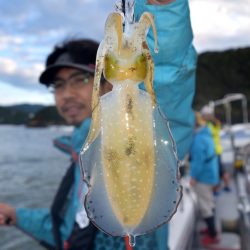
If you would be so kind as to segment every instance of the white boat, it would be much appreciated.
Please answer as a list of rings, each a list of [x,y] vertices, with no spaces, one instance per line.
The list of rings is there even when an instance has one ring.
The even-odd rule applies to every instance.
[[[250,123],[248,123],[247,104],[247,100],[244,94],[228,94],[222,99],[209,102],[209,105],[215,109],[218,106],[222,105],[225,107],[226,123],[221,132],[221,139],[223,148],[222,161],[229,169],[232,174],[232,193],[223,193],[218,197],[216,197],[216,209],[217,225],[220,235],[220,243],[209,247],[208,249],[227,250],[250,250]],[[169,250],[185,250],[192,249],[199,250],[204,249],[199,243],[199,235],[198,231],[199,223],[199,216],[196,196],[189,185],[189,179],[186,175],[181,181],[183,188],[183,197],[176,213],[171,220],[169,224]],[[231,112],[232,108],[231,103],[239,100],[242,104],[243,123],[232,125]]]

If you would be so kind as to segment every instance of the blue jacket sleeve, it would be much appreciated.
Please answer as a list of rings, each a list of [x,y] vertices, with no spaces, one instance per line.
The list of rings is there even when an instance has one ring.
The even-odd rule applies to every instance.
[[[32,237],[39,241],[43,241],[49,244],[54,246],[55,244],[52,226],[52,220],[51,215],[49,209],[33,209],[19,208],[16,210],[17,222],[17,227]],[[66,240],[69,236],[72,231],[75,219],[76,214],[79,204],[78,193],[78,189],[80,181],[80,173],[79,168],[75,168],[75,180],[73,188],[69,195],[65,204],[65,209],[62,223],[60,229],[62,240]]]
[[[195,86],[196,53],[193,47],[192,42],[193,37],[190,20],[188,2],[187,0],[177,0],[170,4],[161,6],[151,5],[146,5],[147,0],[136,1],[135,12],[136,19],[138,20],[142,13],[147,11],[154,15],[158,37],[159,51],[158,55],[154,53],[154,39],[152,30],[150,30],[147,39],[155,65],[154,80],[154,88],[158,103],[170,123],[170,127],[177,145],[178,158],[183,159],[188,151],[192,140],[194,117],[192,109],[192,103],[194,94]],[[168,226],[164,225],[156,231],[158,250],[162,249],[166,249],[167,244]]]
[[[138,19],[141,14],[146,11],[150,12],[154,15],[158,37],[159,47],[159,54],[154,54],[154,39],[152,29],[148,35],[148,42],[155,64],[154,81],[154,85],[157,101],[170,123],[170,127],[177,145],[177,149],[178,157],[182,160],[188,151],[192,140],[192,133],[194,121],[194,117],[192,109],[192,104],[195,88],[196,53],[192,43],[193,38],[190,20],[189,9],[187,0],[177,0],[170,4],[162,6],[152,5],[145,5],[146,0],[136,2],[136,18]]]
[[[24,232],[35,239],[39,241],[43,241],[53,246],[55,245],[52,226],[52,220],[50,212],[48,209],[33,209],[19,208],[16,210],[17,218],[17,227]],[[70,234],[72,230],[73,225],[72,224],[72,218],[70,218],[69,214],[66,214],[66,215],[60,228],[61,234],[63,240],[66,240]]]
[[[199,181],[204,164],[205,158],[204,147],[203,149],[204,142],[198,139],[199,138],[194,138],[193,144],[191,150],[191,159],[190,166],[191,164],[190,172],[190,176],[197,181]]]
[[[16,210],[17,220],[17,227],[32,237],[39,241],[44,241],[54,246],[55,245],[52,231],[52,227],[51,216],[48,209],[33,209],[19,208]]]

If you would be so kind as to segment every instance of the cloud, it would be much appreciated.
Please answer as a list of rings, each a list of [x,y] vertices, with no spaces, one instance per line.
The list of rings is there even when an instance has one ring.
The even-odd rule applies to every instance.
[[[32,91],[26,89],[22,89],[8,84],[1,81],[0,86],[1,89],[0,94],[0,105],[12,105],[18,103],[42,104],[49,105],[54,105],[54,99],[52,94],[47,91],[41,90],[37,89]]]
[[[43,97],[47,90],[38,83],[38,78],[44,67],[44,62],[48,54],[56,43],[60,42],[69,37],[86,37],[95,39],[99,41],[103,38],[104,26],[107,15],[112,11],[115,0],[41,0],[37,1],[23,0],[17,0],[7,1],[1,0],[0,14],[1,18],[0,27],[0,79],[1,93],[7,85],[24,90],[28,93],[30,91],[40,93]],[[222,50],[233,48],[250,46],[250,0],[190,0],[191,17],[194,34],[194,42],[195,46],[199,52],[210,50]],[[17,89],[11,93],[17,93]]]
[[[24,65],[20,64],[16,61],[12,59],[3,57],[1,58],[0,59],[0,77],[1,81],[9,83],[11,85],[15,86],[19,88],[24,88],[33,90],[37,90],[38,88],[38,77],[43,68],[43,65],[34,63],[35,64],[28,65],[24,64]]]
[[[22,42],[23,39],[21,37],[5,36],[2,34],[1,33],[0,46],[0,51],[6,49],[10,46],[19,46]]]
[[[75,0],[68,1],[64,0],[42,0],[36,1],[22,0],[21,4],[19,0],[12,0],[11,2],[7,1],[1,7],[0,14],[2,18],[3,22],[1,25],[7,33],[20,33],[28,35],[36,35],[51,36],[52,33],[61,35],[79,33],[79,32],[94,38],[101,38],[98,32],[102,33],[103,28],[101,24],[105,22],[106,15],[112,8],[112,1],[103,1],[95,0],[91,1]],[[87,23],[91,23],[91,29],[87,29]],[[94,14],[98,12],[98,16]]]
[[[38,83],[38,78],[44,67],[44,63],[46,56],[52,49],[55,44],[69,37],[89,37],[98,40],[102,39],[104,22],[108,13],[112,8],[112,1],[104,1],[104,3],[97,0],[74,0],[70,1],[62,0],[53,0],[49,1],[45,0],[36,1],[22,0],[22,2],[17,0],[5,1],[1,4],[0,13],[1,18],[0,27],[0,81],[10,84],[19,88],[24,88],[34,90],[40,89]],[[95,13],[99,13],[97,17]]]
[[[240,0],[236,1],[230,0],[219,0],[215,1],[209,0],[192,0],[190,5],[191,13],[191,17],[193,29],[195,35],[194,40],[196,48],[200,52],[208,50],[223,50],[231,48],[250,46],[250,0]]]

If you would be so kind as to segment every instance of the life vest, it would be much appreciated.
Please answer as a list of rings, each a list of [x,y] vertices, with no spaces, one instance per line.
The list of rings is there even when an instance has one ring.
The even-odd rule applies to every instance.
[[[221,155],[223,150],[222,147],[220,139],[220,133],[221,127],[218,125],[214,125],[213,123],[209,122],[208,121],[208,126],[212,134],[215,148],[215,151],[217,155]]]

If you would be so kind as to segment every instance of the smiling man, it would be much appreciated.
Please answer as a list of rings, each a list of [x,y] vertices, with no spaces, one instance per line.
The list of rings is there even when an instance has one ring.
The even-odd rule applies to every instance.
[[[49,249],[82,250],[122,250],[131,248],[123,238],[109,236],[97,229],[89,222],[82,204],[82,198],[87,188],[81,180],[78,157],[83,143],[87,136],[90,125],[92,111],[91,106],[91,100],[96,56],[98,44],[93,41],[84,39],[68,41],[55,47],[47,59],[45,71],[40,75],[40,82],[48,86],[54,94],[57,109],[61,116],[70,124],[76,126],[71,139],[57,140],[55,144],[63,150],[71,155],[72,163],[63,179],[53,203],[51,209],[40,209],[14,208],[5,204],[0,204],[0,225],[13,224],[39,241]],[[161,1],[151,0],[135,1],[135,16],[137,20],[144,11],[151,12],[154,16],[158,34],[158,38],[160,53],[153,54],[154,43],[153,32],[149,32],[147,40],[152,53],[155,65],[154,88],[158,103],[169,120],[172,131],[177,144],[178,155],[181,160],[188,151],[192,138],[192,133],[194,118],[192,110],[192,103],[194,92],[194,86],[196,59],[196,53],[192,45],[192,31],[190,21],[188,0],[165,0]],[[152,233],[138,237],[134,250],[167,250],[167,226],[163,225]],[[100,93],[101,95],[111,90],[112,86],[102,79]]]
[[[93,76],[90,74],[81,72],[81,71],[70,68],[60,69],[56,76],[54,82],[54,91],[56,104],[58,111],[62,117],[64,117],[66,121],[70,124],[76,125],[81,123],[82,121],[91,116],[91,109],[89,105],[91,99]]]
[[[96,42],[89,40],[73,40],[65,44],[64,47],[56,47],[54,52],[48,57],[46,64],[46,70],[40,75],[40,82],[48,86],[54,94],[57,109],[60,115],[71,125],[80,125],[87,117],[91,117],[91,101],[94,76],[96,52],[98,48],[98,44]],[[112,85],[105,81],[102,81],[101,88],[101,95],[112,89]]]

